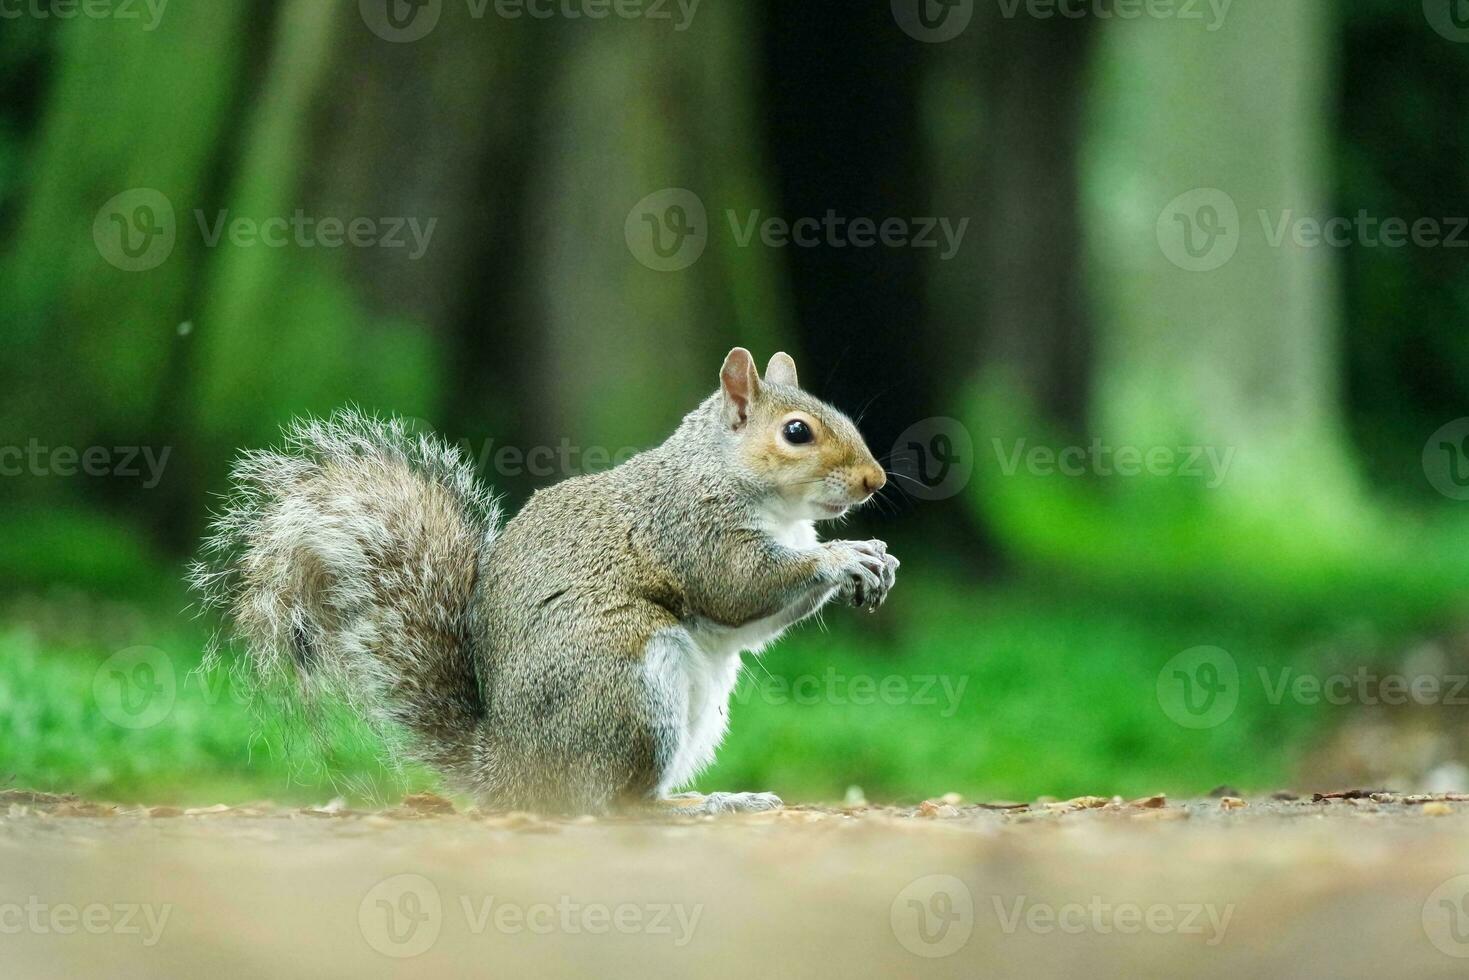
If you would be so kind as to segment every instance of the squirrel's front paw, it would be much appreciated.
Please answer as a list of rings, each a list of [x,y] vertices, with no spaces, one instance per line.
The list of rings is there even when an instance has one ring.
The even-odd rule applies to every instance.
[[[863,542],[843,541],[828,544],[838,559],[839,594],[843,600],[858,608],[866,608],[872,613],[882,605],[895,582],[896,572],[901,563],[887,552],[887,545],[878,539]]]

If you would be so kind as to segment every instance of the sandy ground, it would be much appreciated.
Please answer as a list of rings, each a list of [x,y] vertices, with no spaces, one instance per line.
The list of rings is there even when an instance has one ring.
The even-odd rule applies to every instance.
[[[1469,967],[1469,801],[1392,798],[1318,801],[1191,802],[1082,800],[1004,809],[930,803],[920,808],[805,809],[722,819],[543,820],[529,815],[458,813],[431,796],[382,813],[262,807],[192,810],[116,808],[11,791],[0,795],[0,972],[5,978],[606,976],[1267,977],[1463,977]]]

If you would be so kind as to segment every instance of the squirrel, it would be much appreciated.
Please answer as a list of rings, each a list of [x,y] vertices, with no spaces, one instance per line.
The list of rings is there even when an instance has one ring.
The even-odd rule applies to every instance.
[[[500,507],[460,451],[437,437],[350,410],[290,425],[282,450],[244,452],[232,470],[233,490],[189,576],[207,606],[222,609],[255,672],[287,679],[296,697],[334,684],[373,726],[403,733],[405,753],[484,805],[501,809],[594,813],[659,803],[697,814],[780,808],[773,793],[674,794],[711,763],[722,738],[743,652],[757,652],[835,598],[873,612],[885,602],[900,564],[881,540],[819,542],[814,523],[839,519],[883,488],[887,477],[849,417],[801,389],[792,357],[776,353],[762,379],[749,351],[736,347],[721,366],[719,389],[691,412],[665,442],[613,468],[541,489],[503,527]]]

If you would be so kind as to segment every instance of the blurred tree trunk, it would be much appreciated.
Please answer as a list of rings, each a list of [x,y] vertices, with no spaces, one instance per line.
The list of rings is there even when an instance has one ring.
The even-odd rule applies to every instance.
[[[196,392],[205,436],[213,447],[260,441],[292,413],[323,412],[346,403],[435,419],[454,393],[446,393],[450,342],[459,335],[465,284],[514,275],[513,250],[492,270],[477,265],[481,240],[494,240],[503,223],[486,192],[507,167],[496,149],[515,145],[505,92],[515,90],[517,38],[449,8],[435,31],[412,43],[389,43],[368,30],[355,4],[333,5],[307,0],[286,0],[271,52],[268,81],[245,126],[239,178],[220,205],[234,217],[259,220],[301,214],[311,220],[372,221],[371,245],[327,248],[311,243],[314,232],[284,248],[218,246],[204,308]],[[276,371],[261,371],[260,357],[279,365]]]
[[[983,7],[964,35],[934,48],[922,88],[923,134],[931,160],[934,214],[968,222],[968,235],[955,260],[933,264],[928,277],[927,303],[934,328],[933,350],[943,352],[931,375],[943,380],[947,414],[964,418],[966,431],[948,431],[946,422],[933,427],[925,452],[938,460],[945,439],[955,463],[973,466],[974,479],[961,503],[970,504],[966,524],[980,528],[988,553],[1001,551],[991,538],[1010,540],[1014,515],[996,504],[994,439],[1006,436],[1079,438],[1090,420],[1094,341],[1087,295],[1080,207],[1083,101],[1097,26],[1089,19],[1005,17],[999,8]],[[961,439],[971,445],[967,462],[956,456]]]
[[[934,213],[923,174],[926,155],[920,132],[919,82],[925,48],[898,31],[888,4],[793,4],[783,0],[769,0],[764,6],[764,67],[767,108],[763,130],[779,178],[772,197],[749,205],[786,221],[834,215],[846,221],[900,219],[906,222]],[[850,247],[839,243],[785,248],[778,253],[788,272],[806,385],[853,415],[866,409],[862,429],[879,456],[886,455],[901,432],[917,420],[936,414],[945,400],[934,380],[943,375],[944,349],[929,332],[923,302],[923,276],[942,262],[934,252],[907,247]]]
[[[938,51],[926,85],[925,103],[933,108],[926,121],[935,164],[937,213],[970,217],[970,239],[956,261],[938,267],[931,281],[930,303],[948,352],[966,354],[988,379],[1016,388],[1042,422],[1073,435],[1085,430],[1090,403],[1093,339],[1087,299],[1080,205],[1080,156],[1086,83],[1097,27],[1094,20],[1007,16],[997,7],[980,12],[966,33]]]
[[[768,249],[737,247],[724,211],[758,206],[768,198],[756,130],[756,71],[750,44],[749,11],[738,4],[704,4],[685,31],[660,20],[565,21],[553,24],[556,71],[532,128],[537,164],[529,175],[521,245],[529,259],[535,372],[523,387],[524,428],[537,442],[619,450],[661,441],[678,417],[715,389],[723,354],[736,343],[768,355],[786,336],[784,303]]]
[[[1335,16],[1329,4],[1235,5],[1224,28],[1211,32],[1198,23],[1144,19],[1107,30],[1093,93],[1087,212],[1102,326],[1097,389],[1099,428],[1114,442],[1145,446],[1199,444],[1236,455],[1222,499],[1248,503],[1299,522],[1309,511],[1328,512],[1355,495],[1340,428],[1336,377],[1337,264],[1331,248],[1271,242],[1283,217],[1320,216],[1331,200],[1328,169],[1335,65],[1332,53]],[[1271,66],[1268,71],[1241,72],[1243,64]]]
[[[229,174],[232,114],[248,99],[252,43],[268,29],[274,5],[195,4],[171,10],[166,26],[149,32],[85,18],[47,27],[56,56],[35,141],[19,164],[28,176],[28,192],[0,268],[0,322],[5,323],[5,356],[0,359],[0,412],[16,430],[3,441],[75,448],[144,446],[154,453],[170,452],[162,486],[146,490],[127,478],[72,480],[67,485],[156,518],[167,513],[165,500],[187,476],[189,462],[179,450],[182,419],[175,397],[190,343],[186,336],[206,255],[197,238],[186,235],[187,206],[208,197]],[[177,240],[170,253],[159,238],[119,238],[117,225],[148,217],[148,229],[161,227],[169,207],[177,213]],[[137,246],[157,241],[158,265],[128,272],[124,245]],[[52,480],[44,496],[48,504],[66,501]]]

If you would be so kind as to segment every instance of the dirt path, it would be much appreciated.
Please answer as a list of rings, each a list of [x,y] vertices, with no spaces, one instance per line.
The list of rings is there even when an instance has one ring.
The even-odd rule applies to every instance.
[[[1011,810],[926,805],[925,809],[808,810],[708,821],[546,821],[527,816],[444,813],[433,798],[380,814],[249,808],[188,813],[119,809],[16,793],[0,794],[0,959],[5,978],[102,977],[811,976],[1071,977],[1464,976],[1469,961],[1469,802],[1327,801],[1136,805],[1089,801]]]

